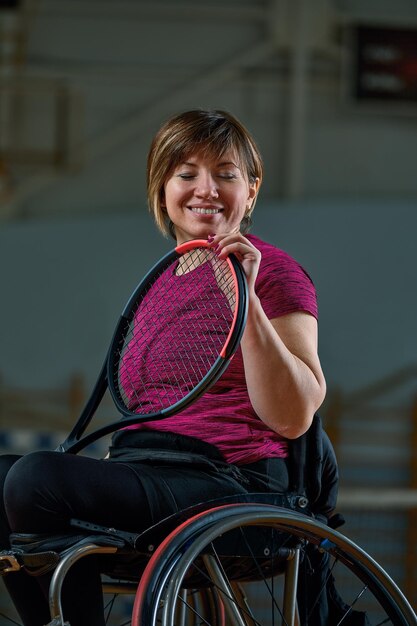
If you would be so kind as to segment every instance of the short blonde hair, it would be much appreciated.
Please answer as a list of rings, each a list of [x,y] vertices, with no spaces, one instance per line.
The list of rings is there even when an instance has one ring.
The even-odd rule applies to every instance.
[[[162,205],[164,193],[164,185],[174,169],[188,157],[192,154],[200,153],[210,158],[218,158],[227,152],[232,151],[236,154],[241,168],[250,183],[254,183],[258,179],[261,184],[263,176],[263,162],[258,148],[254,140],[242,123],[229,113],[221,110],[202,110],[198,109],[187,111],[175,116],[165,122],[156,134],[152,142],[148,156],[147,165],[147,184],[148,206],[160,231],[166,236],[170,233],[168,216]],[[255,198],[246,216],[248,224],[255,202]]]

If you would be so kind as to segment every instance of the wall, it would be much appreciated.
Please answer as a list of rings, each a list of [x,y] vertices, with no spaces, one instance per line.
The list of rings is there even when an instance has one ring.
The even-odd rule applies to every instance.
[[[161,120],[179,109],[202,106],[228,108],[246,123],[259,143],[265,159],[266,175],[256,215],[256,232],[294,254],[312,273],[320,295],[320,349],[329,384],[352,390],[416,361],[415,245],[417,190],[417,106],[361,105],[342,95],[347,88],[344,59],[352,52],[343,44],[346,24],[358,22],[406,26],[417,25],[416,2],[381,0],[318,0],[303,2],[254,0],[193,3],[186,0],[175,6],[162,1],[108,2],[101,6],[94,2],[39,3],[31,19],[24,67],[19,68],[20,78],[59,80],[84,101],[83,141],[76,151],[81,167],[66,171],[16,170],[17,192],[13,207],[1,206],[0,259],[2,306],[0,312],[0,371],[8,383],[32,386],[61,384],[77,369],[94,378],[123,300],[150,263],[172,244],[159,238],[145,209],[144,178],[146,155],[151,136]],[[303,98],[300,118],[293,118],[292,53],[296,42],[306,46],[306,72],[300,94]],[[298,200],[287,200],[289,164],[299,170]],[[302,41],[302,15],[293,8],[304,6],[311,21]],[[277,44],[259,57],[252,52],[267,42]]]
[[[101,363],[114,325],[123,304],[138,279],[163,252],[171,247],[171,242],[160,237],[145,210],[138,208],[137,212],[79,219],[39,220],[7,225],[0,232],[0,266],[2,270],[2,306],[0,312],[0,369],[7,382],[27,386],[52,386],[63,383],[75,371],[81,371],[92,381]],[[417,217],[415,201],[373,201],[362,199],[351,201],[336,199],[299,203],[258,203],[255,217],[256,233],[286,250],[298,259],[313,276],[318,290],[320,310],[320,351],[329,384],[352,390],[416,361],[417,343],[415,324],[417,305],[417,254],[415,244]]]

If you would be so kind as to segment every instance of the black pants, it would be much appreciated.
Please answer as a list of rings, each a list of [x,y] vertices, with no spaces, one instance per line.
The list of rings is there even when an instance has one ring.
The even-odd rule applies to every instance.
[[[22,457],[7,455],[0,458],[0,489],[4,490],[0,503],[0,550],[9,548],[9,532],[28,533],[59,533],[69,530],[69,519],[76,518],[129,531],[139,532],[164,517],[201,501],[252,491],[286,491],[288,487],[288,473],[285,459],[271,459],[261,463],[263,474],[258,463],[242,468],[245,482],[231,475],[198,467],[181,467],[177,465],[100,460],[54,452],[35,452]],[[74,566],[66,578],[63,590],[63,605],[65,617],[73,626],[104,626],[104,613],[99,571],[95,557],[85,557]],[[43,626],[50,620],[47,599],[49,576],[31,577],[22,571],[5,576],[5,583],[25,626]],[[328,496],[325,502],[333,501],[337,483],[337,474],[332,469],[330,481],[323,480]]]

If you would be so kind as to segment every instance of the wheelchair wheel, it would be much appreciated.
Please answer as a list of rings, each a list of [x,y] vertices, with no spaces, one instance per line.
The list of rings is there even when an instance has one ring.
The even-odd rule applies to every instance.
[[[141,578],[133,609],[132,626],[187,626],[191,624],[206,624],[210,626],[276,626],[280,624],[291,626],[318,626],[322,623],[317,615],[320,593],[325,593],[333,577],[344,601],[330,606],[329,624],[370,624],[417,625],[416,615],[401,591],[384,570],[366,553],[346,537],[311,518],[275,506],[258,504],[234,504],[215,508],[195,516],[173,531],[161,544],[149,562]],[[188,599],[196,590],[211,589],[212,609],[203,608],[200,615]],[[365,622],[364,611],[370,622]],[[319,576],[324,570],[326,577]],[[318,563],[327,567],[317,567]]]
[[[226,620],[224,608],[222,604],[219,600],[214,589],[210,588],[196,589],[190,589],[182,588],[178,601],[174,610],[174,618],[172,622],[179,625],[194,626],[202,626],[202,624],[209,624],[212,626],[226,626]]]

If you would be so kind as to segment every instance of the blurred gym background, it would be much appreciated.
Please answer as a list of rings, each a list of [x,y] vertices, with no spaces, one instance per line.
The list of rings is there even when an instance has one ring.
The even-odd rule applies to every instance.
[[[0,451],[16,452],[55,447],[78,414],[98,374],[118,313],[138,278],[173,244],[158,234],[146,209],[144,164],[151,137],[162,121],[177,111],[196,107],[229,109],[249,127],[260,145],[266,164],[266,177],[254,216],[253,232],[293,254],[312,275],[318,291],[320,314],[320,354],[330,390],[321,414],[336,448],[341,470],[340,510],[348,517],[345,532],[381,562],[417,607],[417,251],[417,2],[408,0],[0,0]],[[102,410],[109,416],[113,411],[109,401]]]

